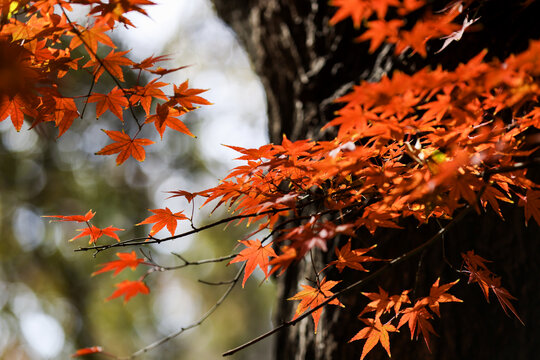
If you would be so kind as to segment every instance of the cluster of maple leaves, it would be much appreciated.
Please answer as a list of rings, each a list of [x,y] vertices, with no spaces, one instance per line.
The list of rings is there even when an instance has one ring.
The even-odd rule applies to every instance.
[[[336,137],[329,141],[289,140],[284,136],[281,144],[268,144],[254,150],[231,146],[245,163],[231,171],[216,187],[198,192],[173,191],[171,197],[204,198],[204,205],[229,206],[236,214],[225,221],[255,223],[258,228],[239,242],[245,247],[230,263],[245,263],[243,285],[258,266],[268,276],[282,273],[313,250],[326,251],[337,238],[353,238],[361,227],[373,232],[382,227],[400,228],[400,220],[413,216],[421,225],[435,218],[450,221],[467,207],[479,212],[489,206],[502,217],[500,202],[515,203],[524,208],[526,222],[532,217],[540,225],[540,186],[526,177],[529,164],[538,162],[530,129],[540,129],[540,40],[531,40],[528,50],[501,60],[486,60],[486,50],[452,70],[425,68],[411,75],[396,71],[377,82],[363,82],[338,100],[344,105],[323,129],[336,128]],[[0,53],[2,57],[0,84],[0,122],[9,117],[18,131],[27,117],[32,127],[44,122],[54,122],[61,136],[81,116],[74,98],[63,96],[58,80],[71,70],[88,69],[96,83],[105,73],[111,76],[116,86],[106,93],[89,92],[84,103],[96,103],[97,118],[109,111],[119,120],[123,130],[125,120],[136,123],[133,135],[125,131],[103,130],[113,142],[96,153],[100,155],[118,154],[115,162],[120,165],[131,156],[143,162],[150,140],[139,137],[142,127],[152,122],[161,137],[167,127],[194,136],[178,117],[210,102],[199,96],[204,90],[190,89],[187,80],[167,95],[161,90],[166,84],[157,80],[163,75],[182,68],[166,69],[156,66],[165,56],[150,57],[137,64],[127,57],[128,51],[118,51],[106,32],[119,25],[133,26],[124,15],[131,11],[146,14],[142,6],[153,4],[146,0],[73,0],[1,1]],[[432,42],[446,40],[440,51],[461,38],[468,27],[477,20],[468,18],[468,9],[475,1],[457,1],[436,12],[423,0],[331,0],[336,9],[331,25],[351,17],[354,26],[361,30],[360,41],[370,41],[369,52],[374,52],[384,43],[392,45],[396,54],[407,53],[429,57]],[[429,321],[440,314],[440,303],[462,301],[447,292],[458,280],[441,285],[438,278],[425,298],[409,299],[409,290],[391,296],[381,288],[378,293],[363,293],[370,301],[359,315],[364,326],[350,341],[365,340],[362,360],[379,341],[390,356],[389,334],[407,324],[412,338],[422,336],[429,349],[429,335],[436,333]],[[335,259],[318,272],[315,287],[307,285],[289,300],[299,301],[295,318],[310,312],[316,328],[325,305],[344,306],[332,290],[341,281],[318,278],[327,268],[334,267],[341,273],[345,268],[366,272],[367,263],[389,261],[365,255],[376,246],[353,249],[351,240],[335,251]],[[486,268],[486,260],[471,251],[463,254],[463,272],[469,276],[469,283],[478,283],[487,301],[491,290],[504,310],[519,317],[510,300],[516,299],[501,285],[501,279]],[[177,221],[193,221],[185,215],[167,208],[150,210],[154,214],[136,225],[154,224],[145,243],[156,243],[176,239]],[[123,230],[115,227],[99,228],[91,223],[94,213],[90,210],[86,215],[52,216],[60,221],[73,221],[87,225],[71,241],[88,235],[92,250],[112,249],[116,244],[96,244],[103,235],[115,239],[120,246],[139,245],[135,240],[120,240],[116,232]],[[156,266],[132,252],[117,253],[118,259],[107,263],[92,275],[112,271],[114,275],[127,268]],[[125,301],[140,293],[150,293],[142,275],[138,280],[121,282],[109,299],[124,296]],[[83,25],[70,20],[71,4],[88,6],[91,21]],[[124,86],[124,70],[153,75],[153,80],[130,87]],[[76,356],[103,351],[99,346],[78,350]],[[171,236],[160,240],[153,236],[165,226]],[[107,55],[98,57],[98,46],[111,48]],[[85,55],[75,59],[72,54],[82,46]],[[134,110],[141,106],[145,119],[138,119]],[[262,230],[270,230],[270,235],[256,237]]]
[[[164,69],[156,64],[169,59],[165,56],[152,56],[138,63],[127,57],[129,51],[117,51],[116,46],[107,33],[119,24],[134,26],[124,15],[129,12],[147,13],[141,6],[155,4],[147,0],[115,0],[111,1],[89,0],[59,0],[19,1],[5,0],[1,6],[0,51],[2,55],[0,66],[0,121],[10,118],[14,127],[19,131],[23,125],[25,117],[31,122],[31,129],[40,123],[52,122],[58,129],[58,137],[62,136],[72,125],[75,120],[82,117],[74,97],[63,95],[59,80],[69,72],[85,69],[93,75],[93,83],[97,83],[104,73],[109,74],[116,86],[105,93],[92,92],[92,83],[83,103],[96,103],[96,118],[101,117],[107,110],[120,120],[122,130],[103,130],[113,142],[95,153],[99,155],[117,154],[116,162],[119,166],[131,156],[140,162],[146,158],[143,146],[154,144],[151,140],[139,137],[144,125],[153,123],[161,137],[167,127],[188,135],[194,136],[178,117],[195,109],[195,104],[211,104],[198,95],[206,90],[189,88],[188,81],[174,87],[173,95],[166,95],[162,89],[167,83],[158,81],[161,76],[184,68]],[[80,24],[70,19],[69,14],[72,10],[72,4],[88,7],[88,24]],[[131,87],[124,86],[124,71],[137,71],[137,84]],[[124,114],[127,110],[131,113],[135,131],[130,135],[124,129]],[[144,111],[144,119],[139,119],[133,110],[140,106]],[[142,84],[143,73],[150,76],[157,75],[152,81]],[[98,57],[98,51],[103,52],[105,48],[111,48],[107,55]],[[153,99],[162,101],[153,110],[151,106]],[[83,54],[79,57],[74,57],[75,53]]]

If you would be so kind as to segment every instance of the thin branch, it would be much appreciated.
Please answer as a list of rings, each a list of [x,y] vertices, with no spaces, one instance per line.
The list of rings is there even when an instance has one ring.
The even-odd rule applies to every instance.
[[[94,250],[101,251],[112,248],[117,247],[135,246],[152,244],[156,244],[188,236],[208,229],[220,225],[240,219],[255,217],[268,214],[274,214],[279,212],[293,210],[290,208],[285,208],[281,209],[275,209],[263,212],[241,215],[237,215],[222,219],[204,226],[199,227],[195,230],[191,230],[180,234],[160,239],[151,237],[129,239],[120,242],[92,247],[81,247],[78,249],[73,250],[75,251],[83,251]],[[140,241],[142,240],[149,240],[147,241]]]
[[[230,284],[235,281],[233,280],[226,281],[214,282],[207,281],[200,279],[199,278],[198,282],[203,283],[201,284],[216,286]]]
[[[271,330],[241,345],[222,354],[222,356],[229,356],[262,340],[287,327],[293,326],[300,321],[326,305],[340,295],[366,283],[376,278],[394,266],[401,263],[420,252],[434,243],[466,216],[467,214],[471,212],[472,207],[468,206],[453,219],[453,220],[424,243],[412,250],[392,260],[382,267],[364,278],[356,282],[337,292],[333,295],[317,306],[304,313],[295,319],[285,322]]]
[[[232,281],[231,285],[227,289],[214,305],[197,321],[172,333],[165,337],[135,352],[129,356],[124,358],[120,358],[118,359],[127,360],[132,359],[146,353],[151,350],[172,339],[178,336],[184,332],[188,330],[196,327],[202,324],[225,300],[231,292],[238,281],[245,268],[245,263],[239,270]]]

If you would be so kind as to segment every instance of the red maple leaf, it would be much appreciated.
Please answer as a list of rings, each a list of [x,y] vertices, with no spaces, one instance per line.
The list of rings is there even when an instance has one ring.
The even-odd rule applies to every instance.
[[[145,283],[139,280],[135,281],[126,280],[114,285],[118,288],[113,293],[113,294],[106,299],[107,301],[124,295],[124,303],[126,303],[134,296],[140,293],[144,294],[148,294],[150,292],[149,288],[145,284]]]
[[[155,223],[151,229],[149,234],[153,235],[159,231],[164,227],[167,227],[167,229],[173,237],[177,226],[177,222],[180,220],[188,219],[184,214],[183,216],[182,211],[174,213],[167,207],[164,209],[148,209],[156,215],[152,215],[136,225],[148,224]]]
[[[137,161],[144,161],[145,157],[145,151],[143,147],[155,143],[148,139],[132,139],[126,134],[124,132],[116,131],[102,130],[115,142],[106,146],[96,153],[96,155],[109,155],[119,153],[116,159],[117,165],[121,165],[124,162],[132,155]]]
[[[138,258],[134,250],[130,253],[116,253],[117,257],[121,259],[119,260],[112,261],[102,264],[102,268],[97,271],[92,273],[92,276],[109,271],[114,271],[113,276],[115,276],[127,267],[129,267],[134,271],[139,264],[144,262],[144,259]]]
[[[382,324],[379,318],[373,319],[367,319],[359,319],[368,325],[361,330],[352,338],[348,341],[350,342],[363,339],[366,339],[361,356],[361,360],[371,351],[376,344],[380,342],[381,344],[391,358],[389,336],[388,332],[395,332],[399,331],[393,325],[389,324]]]
[[[298,300],[302,301],[298,305],[293,320],[309,309],[313,309],[325,301],[330,297],[335,294],[329,290],[341,281],[327,281],[324,277],[317,288],[306,285],[301,285],[304,290],[300,291],[288,300]],[[319,320],[324,308],[320,308],[311,314],[314,321],[314,330],[316,334]],[[336,298],[329,302],[328,304],[344,307],[344,305]]]
[[[246,267],[242,284],[243,288],[246,281],[258,265],[267,277],[268,274],[269,257],[275,257],[277,256],[273,248],[271,243],[265,246],[263,246],[260,240],[239,240],[239,242],[248,247],[242,251],[228,264],[246,261]]]
[[[66,216],[58,215],[54,215],[42,216],[44,217],[48,217],[57,218],[59,219],[51,220],[52,221],[75,221],[80,223],[83,222],[87,222],[91,220],[94,216],[96,212],[92,212],[92,210],[90,210],[84,215],[76,215]]]
[[[93,244],[102,236],[107,236],[115,239],[120,242],[119,236],[114,232],[119,231],[124,231],[124,229],[116,228],[111,226],[102,229],[92,225],[91,226],[83,229],[78,229],[76,230],[82,232],[68,241],[72,241],[85,236],[90,236],[89,244]]]
[[[88,98],[88,102],[97,102],[96,107],[96,118],[99,118],[105,111],[109,110],[115,115],[123,122],[123,109],[127,107],[129,103],[124,94],[122,90],[115,86],[108,94],[102,94],[94,93]]]

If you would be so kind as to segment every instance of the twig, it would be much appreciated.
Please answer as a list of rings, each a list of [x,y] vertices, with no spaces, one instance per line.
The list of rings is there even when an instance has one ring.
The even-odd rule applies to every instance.
[[[146,240],[150,237],[141,238],[137,238],[126,240],[116,243],[101,245],[94,247],[81,247],[77,249],[73,251],[83,251],[94,250],[101,251],[112,248],[119,247],[145,245],[159,243],[185,237],[216,226],[236,220],[270,214],[274,214],[283,211],[293,210],[290,208],[285,208],[281,209],[275,209],[264,212],[240,215],[237,215],[222,219],[204,226],[200,227],[195,230],[191,230],[177,235],[160,239],[156,238],[152,238],[148,241],[141,241],[142,239]]]
[[[127,360],[132,359],[146,353],[151,350],[172,339],[178,336],[184,332],[188,330],[196,327],[203,323],[225,300],[231,292],[234,287],[238,281],[245,268],[245,263],[234,277],[231,284],[223,294],[213,306],[197,321],[185,327],[181,328],[175,332],[170,334],[163,338],[158,340],[151,344],[135,352],[128,357],[120,358],[118,359]]]

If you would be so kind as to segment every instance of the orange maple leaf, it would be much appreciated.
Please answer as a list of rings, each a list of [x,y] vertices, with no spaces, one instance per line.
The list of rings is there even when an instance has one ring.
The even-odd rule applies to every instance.
[[[24,122],[24,112],[21,110],[28,107],[27,103],[24,98],[18,95],[12,98],[11,97],[0,94],[0,122],[10,117],[13,125],[17,131],[20,131]]]
[[[497,298],[506,315],[510,316],[507,311],[508,308],[524,326],[524,323],[509,300],[518,300],[508,292],[509,291],[501,286],[501,278],[497,276],[488,269],[485,263],[490,261],[485,259],[478,255],[474,254],[473,250],[461,254],[465,263],[465,272],[470,274],[468,283],[478,283],[484,295],[487,302],[489,303],[489,290],[491,289]]]
[[[136,225],[139,225],[155,223],[151,229],[149,234],[153,235],[159,231],[166,226],[172,237],[174,235],[177,225],[177,221],[181,220],[188,219],[185,215],[182,214],[182,211],[174,213],[167,207],[164,209],[148,209],[156,215],[152,215]]]
[[[324,277],[317,288],[306,285],[301,285],[304,290],[300,291],[288,300],[298,300],[302,301],[298,305],[293,320],[309,309],[313,309],[325,301],[330,297],[335,294],[329,290],[341,281],[327,281]],[[311,314],[314,321],[314,330],[316,334],[319,320],[324,308],[320,308]],[[329,302],[328,304],[344,307],[344,305],[336,298]]]
[[[525,215],[525,224],[528,225],[528,221],[532,215],[533,219],[534,218],[538,225],[540,225],[540,191],[528,189],[526,195],[524,196],[517,194],[520,198],[518,205],[524,207]]]
[[[178,190],[174,191],[169,191],[167,192],[173,194],[166,199],[169,199],[175,197],[184,197],[189,203],[200,193],[192,193],[187,191],[181,190]]]
[[[194,109],[193,103],[204,105],[213,105],[208,100],[196,95],[207,91],[207,89],[188,89],[188,80],[187,80],[178,86],[174,85],[174,94],[170,99],[185,108],[189,110]]]
[[[389,311],[393,308],[397,315],[400,308],[403,303],[411,303],[408,296],[409,290],[405,290],[399,295],[388,296],[388,293],[379,286],[379,293],[372,293],[362,292],[362,295],[368,297],[371,301],[362,311],[359,316],[369,312],[375,311],[375,319],[378,319],[383,314]]]
[[[73,99],[71,98],[57,97],[53,97],[55,104],[55,106],[52,114],[52,118],[59,130],[58,136],[56,137],[61,137],[71,126],[73,122],[79,115],[77,107]]]
[[[145,123],[151,123],[153,122],[155,126],[161,137],[163,137],[163,134],[167,126],[175,130],[188,135],[192,137],[196,137],[190,131],[186,125],[180,120],[177,117],[182,115],[186,112],[171,107],[166,104],[158,104],[156,108],[156,114],[150,116],[146,119]]]
[[[402,311],[402,315],[399,323],[397,327],[398,329],[406,323],[408,323],[411,335],[411,341],[416,333],[416,339],[421,332],[428,349],[431,352],[429,344],[429,334],[431,333],[437,335],[429,321],[433,316],[426,310],[425,305],[419,302],[416,302],[415,306],[411,308],[407,308]]]
[[[84,68],[89,67],[94,67],[94,80],[96,83],[105,70],[109,72],[111,76],[124,83],[124,77],[123,73],[122,66],[129,66],[133,64],[133,61],[123,56],[129,52],[129,50],[125,51],[115,52],[112,49],[109,54],[100,61],[94,58],[87,62],[84,66]]]
[[[116,253],[117,257],[121,259],[119,260],[112,261],[102,264],[102,268],[97,271],[92,273],[92,276],[109,271],[114,271],[113,276],[115,276],[127,267],[129,267],[134,271],[139,264],[144,262],[144,259],[138,258],[134,250],[130,253]]]
[[[118,288],[113,293],[113,294],[106,299],[108,301],[117,297],[124,296],[124,303],[126,303],[134,296],[140,293],[144,294],[148,294],[150,292],[149,288],[145,284],[145,283],[139,280],[135,281],[126,280],[114,285]]]
[[[265,246],[263,246],[260,240],[239,240],[239,242],[248,247],[242,251],[228,264],[246,261],[246,267],[242,284],[243,288],[246,281],[258,265],[267,277],[268,274],[269,257],[275,257],[277,256],[273,248],[271,243]]]
[[[267,277],[271,275],[275,272],[280,269],[280,273],[276,276],[281,276],[284,272],[292,263],[292,262],[298,258],[298,252],[294,247],[286,246],[287,245],[280,247],[281,253],[280,255],[270,261],[269,264],[273,266]]]
[[[105,111],[109,110],[115,115],[123,122],[123,109],[127,107],[129,103],[124,94],[122,90],[115,86],[108,94],[104,94],[94,93],[88,98],[88,102],[97,102],[96,107],[96,118],[99,118]]]
[[[98,346],[92,346],[94,347],[90,347],[79,349],[73,354],[72,353],[71,357],[77,357],[91,354],[104,352],[103,351],[102,347]]]
[[[78,238],[86,236],[90,236],[89,244],[93,244],[102,236],[107,236],[115,239],[120,242],[119,236],[114,232],[119,231],[125,231],[122,229],[110,226],[102,229],[92,225],[91,226],[83,229],[78,229],[76,230],[82,232],[68,241],[73,241]]]
[[[58,215],[54,215],[42,216],[44,217],[59,218],[51,221],[75,221],[80,223],[83,222],[87,222],[91,220],[94,216],[96,212],[92,212],[92,210],[90,210],[84,215],[76,215],[66,216]]]
[[[353,23],[356,28],[359,28],[363,19],[370,17],[374,10],[370,1],[362,0],[331,0],[330,5],[338,8],[336,12],[330,20],[330,24],[334,25],[350,16],[352,19]]]
[[[167,85],[166,83],[162,82],[157,82],[156,78],[143,87],[139,86],[135,86],[133,89],[133,93],[130,98],[131,105],[134,105],[140,103],[148,116],[150,113],[150,109],[153,98],[166,100],[167,98],[164,93],[160,88]]]
[[[83,44],[90,49],[90,55],[93,57],[97,52],[98,46],[98,42],[106,45],[112,48],[116,48],[116,47],[108,35],[104,34],[108,30],[108,27],[96,25],[88,29],[80,27],[71,41],[69,47],[73,50],[79,46]]]
[[[361,262],[375,261],[379,261],[381,260],[370,256],[364,256],[362,255],[376,247],[376,245],[363,249],[357,249],[351,250],[351,240],[340,249],[335,248],[335,252],[338,259],[333,261],[328,264],[328,266],[335,265],[341,274],[345,267],[348,267],[356,270],[368,272],[369,271],[362,266]]]
[[[394,19],[389,21],[383,20],[373,20],[368,23],[368,30],[364,32],[361,36],[356,39],[359,41],[364,41],[371,40],[368,52],[372,53],[379,48],[382,43],[388,38],[388,42],[392,43],[396,43],[398,39],[399,28],[405,24],[403,20],[398,20]]]
[[[395,326],[388,324],[382,324],[379,318],[373,319],[367,319],[359,319],[368,325],[361,330],[352,338],[348,341],[350,342],[363,339],[366,339],[361,356],[361,360],[371,351],[376,344],[380,342],[381,344],[391,358],[389,336],[388,332],[398,332]]]
[[[439,304],[447,302],[464,302],[453,295],[446,292],[459,281],[459,279],[453,282],[439,286],[440,277],[432,286],[430,290],[430,295],[420,300],[420,303],[428,305],[431,310],[440,317]]]
[[[116,159],[117,165],[121,165],[124,162],[132,155],[137,161],[144,161],[145,157],[145,149],[142,147],[156,143],[148,139],[132,139],[126,134],[124,132],[116,131],[102,130],[115,142],[106,146],[96,153],[96,155],[109,155],[119,153]]]

